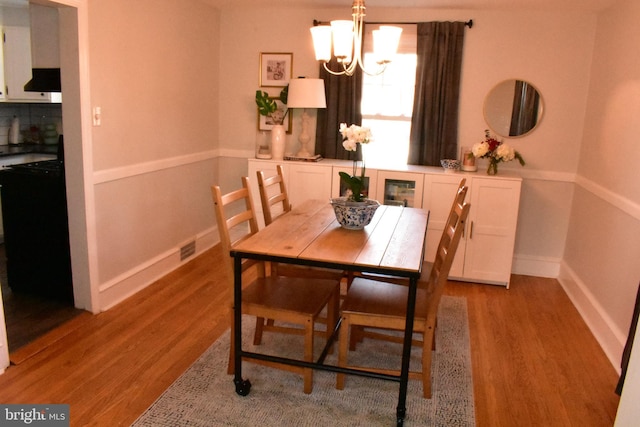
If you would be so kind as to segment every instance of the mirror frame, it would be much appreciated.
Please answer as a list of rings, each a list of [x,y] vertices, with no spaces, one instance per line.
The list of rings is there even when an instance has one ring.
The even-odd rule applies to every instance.
[[[507,138],[518,138],[528,135],[538,127],[544,115],[544,101],[542,95],[537,87],[526,80],[513,78],[501,81],[494,86],[485,97],[483,109],[483,114],[485,122],[496,135]],[[526,131],[515,135],[510,135],[510,128],[513,112],[513,108],[515,92],[515,86],[518,81],[522,82],[534,90],[537,95],[537,114],[534,125]]]

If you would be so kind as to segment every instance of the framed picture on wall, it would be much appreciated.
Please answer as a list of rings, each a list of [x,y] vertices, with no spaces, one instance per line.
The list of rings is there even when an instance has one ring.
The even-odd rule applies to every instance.
[[[293,53],[260,53],[260,86],[265,87],[283,87],[287,85],[291,79],[292,69],[292,63]]]
[[[258,111],[258,130],[261,131],[272,130],[274,123],[272,118],[268,116],[260,115]],[[286,114],[287,109],[285,105],[280,101],[279,97],[269,97],[269,99],[275,100],[277,105],[277,111],[273,114],[278,115],[276,114],[282,115]],[[285,130],[287,134],[292,134],[292,115],[290,111],[285,118],[284,123]]]

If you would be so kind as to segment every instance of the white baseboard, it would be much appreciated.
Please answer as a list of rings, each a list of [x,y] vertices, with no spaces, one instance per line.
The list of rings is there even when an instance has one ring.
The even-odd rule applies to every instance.
[[[196,237],[195,253],[188,258],[182,261],[180,259],[180,247],[175,247],[137,267],[101,285],[99,289],[99,303],[100,311],[105,311],[152,284],[169,273],[212,247],[219,242],[219,236],[216,228],[214,227],[197,236]]]
[[[534,256],[520,255],[516,254],[513,258],[512,273],[516,274],[550,278],[557,278],[560,270],[561,259],[557,258]]]
[[[619,374],[621,370],[620,364],[623,351],[626,340],[626,334],[619,330],[587,287],[571,268],[564,262],[562,262],[558,279],[567,294],[598,342],[615,369]]]

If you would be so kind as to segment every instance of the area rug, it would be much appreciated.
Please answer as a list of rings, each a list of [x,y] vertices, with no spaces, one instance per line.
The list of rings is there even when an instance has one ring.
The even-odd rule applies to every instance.
[[[335,373],[315,371],[313,393],[304,395],[302,380],[299,375],[250,363],[243,363],[243,377],[252,383],[250,395],[243,397],[236,394],[232,376],[227,375],[229,336],[228,330],[179,378],[158,399],[153,405],[134,422],[133,427],[184,426],[216,427],[221,426],[309,427],[322,426],[392,426],[397,423],[395,418],[399,383],[356,376],[347,376],[344,390],[335,390]],[[423,399],[421,381],[413,380],[409,382],[405,426],[475,426],[475,421],[466,298],[443,296],[439,309],[436,348],[432,363],[432,399]],[[399,366],[401,345],[375,340],[365,339],[354,352],[350,352],[349,360],[360,364],[373,363],[377,366]],[[274,354],[302,351],[301,337],[279,334],[265,334],[263,345],[253,348],[251,318],[243,317],[243,349]],[[412,352],[411,366],[413,371],[420,366],[420,349],[416,348]],[[335,351],[326,361],[335,363],[337,355]]]

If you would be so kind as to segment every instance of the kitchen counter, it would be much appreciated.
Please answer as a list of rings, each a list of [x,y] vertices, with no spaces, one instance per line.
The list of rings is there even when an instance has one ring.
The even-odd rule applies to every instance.
[[[12,156],[16,155],[31,154],[50,154],[57,155],[58,151],[58,144],[44,145],[46,144],[24,144],[10,145],[0,145],[0,158]]]

